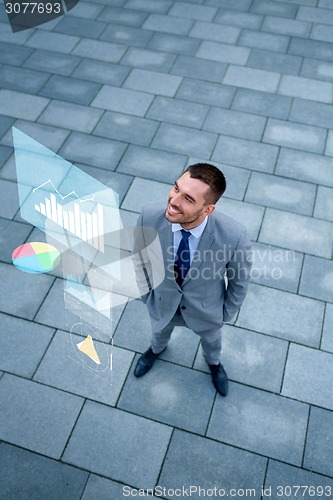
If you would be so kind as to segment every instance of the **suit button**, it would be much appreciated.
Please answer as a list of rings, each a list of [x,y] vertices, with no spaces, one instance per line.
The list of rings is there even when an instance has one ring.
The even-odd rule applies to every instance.
[[[186,306],[181,306],[181,309],[184,310],[186,309]]]

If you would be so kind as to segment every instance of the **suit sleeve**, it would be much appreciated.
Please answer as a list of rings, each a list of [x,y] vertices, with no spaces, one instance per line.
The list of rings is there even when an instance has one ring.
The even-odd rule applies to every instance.
[[[143,212],[141,212],[134,233],[134,242],[132,256],[135,272],[136,281],[138,286],[142,301],[145,303],[152,288],[151,275],[152,277],[151,263],[148,255],[146,238],[145,237],[145,230],[143,220]]]
[[[251,245],[247,235],[246,229],[244,229],[240,236],[236,249],[226,267],[226,275],[228,282],[223,308],[223,321],[227,322],[231,320],[241,306],[245,298],[250,278],[250,273],[252,265],[252,258]]]

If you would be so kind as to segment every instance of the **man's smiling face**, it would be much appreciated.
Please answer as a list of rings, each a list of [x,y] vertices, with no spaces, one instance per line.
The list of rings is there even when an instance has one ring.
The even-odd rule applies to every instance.
[[[214,204],[210,203],[211,193],[209,185],[198,179],[191,177],[189,172],[185,172],[175,183],[168,196],[168,204],[165,216],[170,222],[181,224],[184,229],[191,229],[201,224],[207,215],[211,214],[215,208]]]

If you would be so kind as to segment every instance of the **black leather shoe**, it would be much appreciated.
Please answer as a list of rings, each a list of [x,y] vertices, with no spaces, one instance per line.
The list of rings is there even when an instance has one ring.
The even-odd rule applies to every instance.
[[[227,396],[228,392],[228,380],[227,375],[221,363],[218,365],[209,365],[210,370],[212,375],[212,380],[215,387],[218,392],[223,396]]]
[[[139,359],[135,369],[134,374],[136,377],[140,377],[147,373],[152,367],[154,363],[157,358],[166,348],[158,354],[155,354],[150,347],[147,351],[143,353]]]

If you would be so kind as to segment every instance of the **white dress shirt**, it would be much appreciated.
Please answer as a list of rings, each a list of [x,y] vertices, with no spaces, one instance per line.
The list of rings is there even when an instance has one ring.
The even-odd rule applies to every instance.
[[[190,261],[192,264],[193,257],[198,246],[200,241],[201,236],[206,226],[207,222],[207,218],[206,216],[202,223],[194,228],[187,231],[191,233],[188,239],[189,244],[190,256]],[[176,256],[177,250],[179,246],[182,236],[181,230],[184,229],[179,223],[172,223],[173,238],[174,254],[174,259]]]

